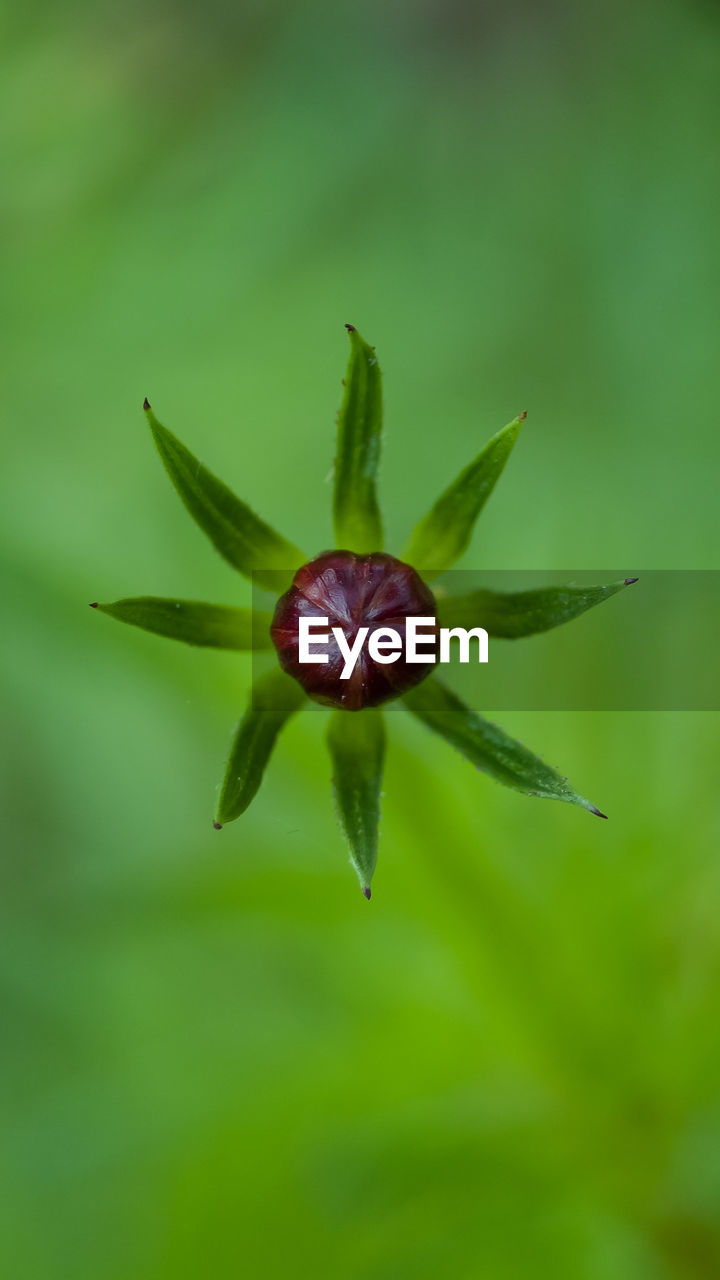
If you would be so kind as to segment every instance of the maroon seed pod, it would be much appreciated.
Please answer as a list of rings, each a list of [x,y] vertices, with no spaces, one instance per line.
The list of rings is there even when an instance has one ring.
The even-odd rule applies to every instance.
[[[282,668],[297,680],[311,699],[350,711],[376,706],[399,696],[422,681],[434,669],[434,662],[410,663],[405,658],[406,618],[423,616],[435,618],[436,608],[433,594],[412,567],[383,552],[363,555],[341,550],[324,553],[297,570],[291,588],[278,600],[270,631]],[[299,659],[299,620],[303,618],[327,618],[327,628],[318,628],[314,640],[324,631],[340,626],[348,645],[354,645],[360,627],[370,628],[349,679],[340,678],[346,660],[334,636],[313,648],[315,653],[327,652],[327,663],[301,663]],[[379,663],[371,657],[368,646],[373,633],[389,628],[397,632],[403,645],[399,656],[393,662]],[[423,626],[420,634],[430,640],[433,628]],[[421,651],[434,653],[430,642]]]

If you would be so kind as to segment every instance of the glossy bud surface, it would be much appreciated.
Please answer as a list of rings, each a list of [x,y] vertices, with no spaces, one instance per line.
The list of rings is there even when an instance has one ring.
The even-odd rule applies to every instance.
[[[270,631],[282,668],[299,682],[311,698],[326,704],[350,710],[376,706],[399,696],[422,681],[434,669],[434,662],[407,662],[405,655],[406,619],[416,617],[435,618],[436,605],[432,592],[412,567],[385,553],[362,555],[340,550],[325,553],[298,569],[290,588],[278,601]],[[300,618],[327,619],[327,628],[318,628],[317,634],[340,627],[349,646],[355,643],[360,627],[370,629],[349,678],[341,678],[347,661],[334,637],[314,645],[314,653],[327,652],[328,662],[300,662]],[[373,633],[389,627],[396,632],[402,642],[402,651],[394,661],[382,663],[372,658],[369,647]],[[428,640],[422,651],[433,655],[432,637],[438,630],[428,626],[421,629]]]

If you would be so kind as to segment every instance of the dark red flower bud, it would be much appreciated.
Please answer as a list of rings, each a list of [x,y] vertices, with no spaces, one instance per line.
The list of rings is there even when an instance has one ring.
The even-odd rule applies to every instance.
[[[351,711],[374,706],[399,696],[422,681],[434,668],[434,662],[407,662],[406,657],[406,619],[436,616],[434,595],[412,567],[385,553],[361,555],[346,551],[326,552],[297,570],[291,588],[278,600],[270,632],[282,667],[299,682],[312,699]],[[403,647],[393,661],[380,662],[372,656],[369,648],[373,634],[389,628],[397,633]],[[327,662],[300,662],[300,620],[327,618],[327,627],[316,626],[311,640],[313,654],[327,653]],[[321,642],[320,635],[341,627],[347,646],[354,647],[361,627],[369,629],[348,679],[340,675],[348,664],[340,645],[333,635]],[[437,635],[437,627],[423,626],[420,634],[428,639],[421,652],[433,655],[432,637]],[[383,651],[389,658],[391,641]]]

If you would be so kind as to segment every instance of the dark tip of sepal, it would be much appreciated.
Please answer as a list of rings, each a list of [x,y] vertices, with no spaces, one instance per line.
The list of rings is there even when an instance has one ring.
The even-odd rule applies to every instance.
[[[149,401],[147,397],[145,397],[143,403],[143,408],[146,412],[150,410],[151,406]]]
[[[604,813],[594,806],[590,806],[590,812],[599,817],[606,820],[608,819],[608,815]]]
[[[349,333],[356,332],[355,326],[351,324],[347,323],[344,326]]]
[[[99,603],[97,602],[93,602],[88,606],[95,609],[99,607]]]
[[[528,414],[528,410],[523,410],[518,416],[518,421],[522,422],[526,420]]]
[[[223,825],[216,821],[212,821],[212,825],[215,830],[221,830]]]
[[[636,576],[631,578],[626,578],[624,581],[625,585],[631,585],[635,583],[639,580]]]
[[[362,892],[364,896],[367,900],[371,900],[371,888],[368,886],[362,886]]]

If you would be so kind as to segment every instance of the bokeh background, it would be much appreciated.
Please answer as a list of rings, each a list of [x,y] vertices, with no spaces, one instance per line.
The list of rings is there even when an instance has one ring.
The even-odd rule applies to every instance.
[[[694,1280],[720,1276],[720,1117],[718,723],[715,714],[511,713],[503,722],[609,812],[611,821],[495,788],[400,709],[392,711],[379,866],[371,905],[362,899],[333,819],[322,710],[310,709],[289,726],[252,810],[220,835],[209,828],[215,788],[249,682],[249,658],[178,647],[93,614],[86,604],[142,592],[248,604],[251,587],[231,572],[187,518],[154,455],[139,408],[146,394],[165,423],[270,521],[313,554],[330,543],[330,468],[349,320],[376,346],[385,372],[387,429],[381,490],[391,550],[485,438],[525,407],[529,422],[463,564],[474,569],[718,568],[718,11],[714,0],[507,0],[368,0],[358,7],[331,0],[49,5],[34,1],[5,12],[0,83],[3,164],[2,321],[5,813],[3,817],[1,1255],[12,1280],[155,1280],[160,1277],[315,1276],[353,1280],[526,1280]]]

